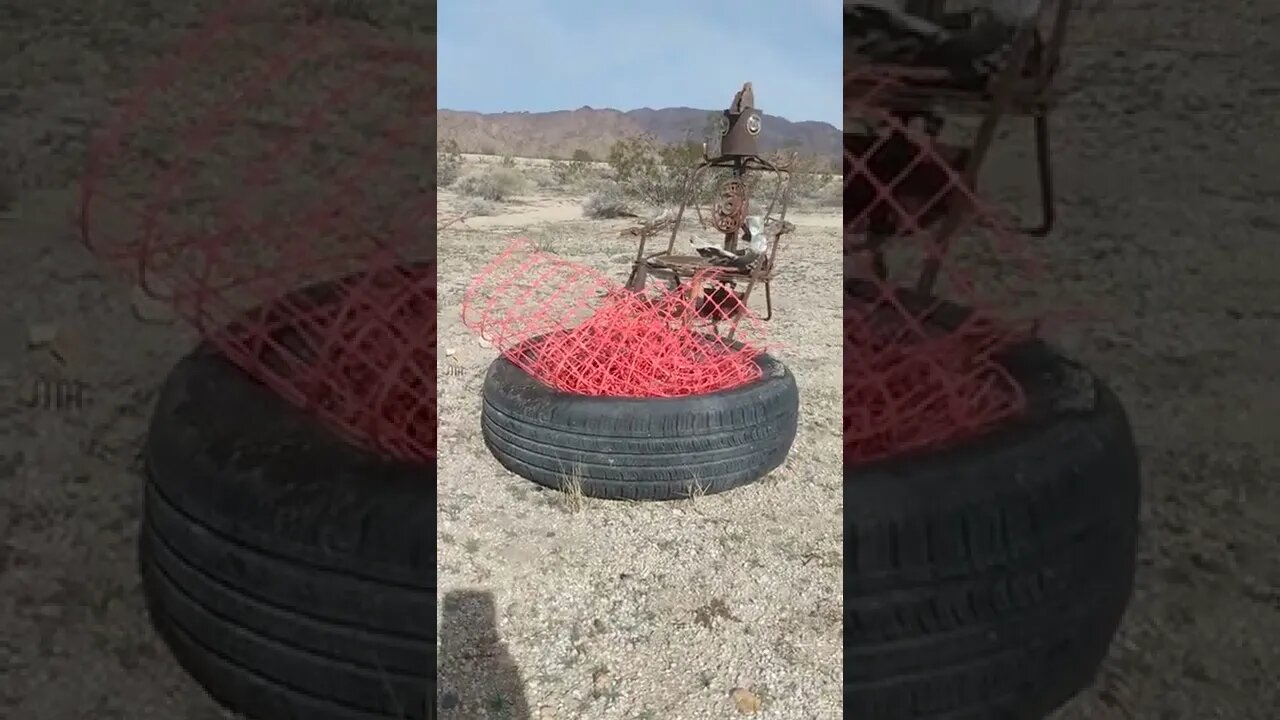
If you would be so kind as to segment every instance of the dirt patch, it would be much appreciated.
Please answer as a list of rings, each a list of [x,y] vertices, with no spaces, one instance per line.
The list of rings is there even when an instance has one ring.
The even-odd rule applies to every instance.
[[[841,334],[833,319],[840,315],[839,214],[815,211],[792,218],[798,227],[781,254],[782,277],[775,287],[774,339],[784,347],[776,353],[796,374],[801,394],[799,435],[787,464],[759,484],[721,494],[662,504],[605,502],[548,491],[503,470],[485,449],[479,430],[479,385],[494,352],[463,329],[459,315],[462,294],[470,278],[515,235],[527,237],[542,248],[625,279],[635,242],[618,234],[635,220],[584,220],[580,197],[533,193],[513,199],[499,215],[470,219],[440,237],[439,340],[441,346],[439,502],[441,590],[480,586],[496,595],[501,632],[524,677],[529,704],[563,718],[718,718],[734,708],[730,693],[738,687],[768,687],[765,713],[780,717],[837,717],[840,705],[841,582],[840,365]],[[461,199],[444,192],[440,212],[446,218]],[[468,670],[441,667],[442,688]],[[609,668],[605,691],[597,670]]]

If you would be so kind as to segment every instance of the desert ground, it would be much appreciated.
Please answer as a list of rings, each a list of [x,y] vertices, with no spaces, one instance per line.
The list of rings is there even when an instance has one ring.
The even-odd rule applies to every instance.
[[[525,681],[524,698],[535,718],[718,718],[734,711],[733,690],[751,692],[775,718],[823,718],[840,716],[841,576],[840,352],[842,337],[834,319],[840,314],[839,207],[807,207],[787,215],[797,228],[780,250],[781,279],[774,285],[775,317],[769,337],[797,377],[801,395],[800,431],[787,463],[761,483],[722,494],[660,504],[596,501],[545,490],[504,470],[486,451],[479,429],[479,388],[496,351],[464,329],[460,315],[463,293],[474,275],[515,237],[527,237],[540,249],[625,279],[636,250],[635,238],[618,237],[636,219],[585,219],[583,192],[539,187],[545,163],[515,159],[508,171],[528,177],[526,192],[483,207],[485,214],[447,228],[440,236],[438,340],[440,348],[439,577],[441,592],[480,587],[497,597],[498,628]],[[439,659],[441,692],[463,685],[475,670],[446,656]],[[442,711],[442,718],[476,717],[468,709],[498,690],[480,685],[461,697],[457,712]],[[476,204],[453,190],[440,193],[439,217],[448,220]],[[501,159],[466,156],[461,175],[494,172]],[[764,307],[761,293],[755,293],[752,306]]]
[[[1070,712],[1072,718],[1269,720],[1280,703],[1275,677],[1280,664],[1280,490],[1271,481],[1280,472],[1280,387],[1274,382],[1280,343],[1280,217],[1279,8],[1263,0],[1181,4],[1114,0],[1083,3],[1067,51],[1066,98],[1054,121],[1061,218],[1056,233],[1033,246],[1051,263],[1043,299],[1103,312],[1057,339],[1103,374],[1126,400],[1143,451],[1146,507],[1137,591],[1099,689]],[[762,718],[839,718],[840,501],[836,439],[838,266],[830,215],[797,213],[799,231],[778,296],[780,353],[801,381],[804,429],[786,467],[761,484],[719,496],[651,507],[569,502],[502,472],[483,452],[476,424],[479,375],[494,354],[459,327],[456,302],[471,273],[512,234],[536,238],[544,247],[620,273],[628,246],[613,239],[625,222],[586,220],[568,195],[538,191],[454,227],[441,238],[441,443],[441,474],[441,589],[484,593],[506,654],[501,688],[458,687],[456,701],[484,702],[479,717],[640,718],[693,720],[736,716],[728,691],[741,685],[763,701]],[[101,118],[109,99],[205,6],[138,0],[107,9],[69,0],[0,5],[0,186],[0,285],[7,301],[0,323],[0,555],[0,718],[210,720],[227,717],[179,670],[144,618],[134,552],[141,486],[136,458],[158,384],[193,338],[156,308],[131,308],[130,288],[117,284],[75,241],[68,217],[84,156],[84,132]],[[994,198],[1028,206],[1028,131],[1014,126],[984,179]],[[78,408],[25,407],[20,401],[41,376],[82,380],[89,402]]]

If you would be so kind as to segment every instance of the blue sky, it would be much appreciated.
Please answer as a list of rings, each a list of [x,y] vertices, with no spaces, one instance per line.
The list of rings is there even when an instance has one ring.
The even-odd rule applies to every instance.
[[[610,0],[438,0],[438,95],[440,108],[483,112],[568,110],[583,107],[628,109],[685,106],[704,109],[724,109],[744,81],[752,81],[757,105],[765,112],[794,121],[819,120],[842,126],[842,3],[838,0],[657,0],[625,2]]]

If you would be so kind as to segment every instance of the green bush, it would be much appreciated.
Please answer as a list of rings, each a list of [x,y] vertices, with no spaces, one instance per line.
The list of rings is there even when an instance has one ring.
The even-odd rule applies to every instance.
[[[594,161],[591,155],[586,149],[576,149],[572,155],[572,160],[588,163]]]
[[[651,136],[646,135],[618,140],[611,149],[607,160],[614,178],[628,196],[650,205],[665,207],[681,202],[685,198],[686,183],[691,172],[703,156],[700,143],[688,142],[664,145]],[[707,184],[702,182],[698,192],[699,198],[705,195]]]
[[[449,187],[458,179],[462,165],[462,155],[457,142],[451,139],[446,139],[439,142],[437,148],[437,168],[436,181],[437,187]]]
[[[553,161],[550,166],[552,176],[557,184],[561,186],[576,186],[581,184],[591,176],[593,169],[590,162],[579,160]]]
[[[826,208],[843,207],[843,194],[844,186],[841,178],[832,178],[813,199],[815,203],[818,207]]]
[[[776,159],[789,164],[790,174],[790,181],[789,185],[791,196],[799,201],[817,201],[821,199],[831,178],[825,171],[827,169],[817,159],[809,156],[800,156],[793,159],[789,157],[780,157]]]
[[[630,201],[620,185],[613,181],[604,181],[596,186],[587,197],[582,206],[584,216],[593,219],[608,219],[633,216],[634,212]]]
[[[554,190],[559,189],[562,185],[554,175],[553,169],[546,167],[531,167],[523,169],[523,173],[535,187],[541,190]]]
[[[528,179],[512,167],[496,166],[490,166],[473,170],[461,176],[454,184],[454,189],[462,195],[497,202],[503,201],[525,192],[528,187]]]
[[[496,215],[500,213],[501,207],[497,202],[480,198],[469,198],[461,204],[459,209],[468,217],[483,217]]]

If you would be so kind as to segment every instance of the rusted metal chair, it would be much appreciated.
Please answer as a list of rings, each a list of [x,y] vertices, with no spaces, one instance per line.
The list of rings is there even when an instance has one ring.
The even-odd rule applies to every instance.
[[[794,225],[785,219],[789,197],[789,170],[785,163],[772,161],[760,156],[757,142],[762,128],[762,113],[755,107],[751,84],[747,82],[724,113],[721,123],[722,137],[718,156],[704,155],[702,161],[692,169],[685,183],[685,197],[676,211],[621,233],[639,238],[636,256],[626,286],[633,291],[643,290],[649,276],[666,279],[676,290],[701,272],[713,267],[720,268],[719,281],[724,285],[709,292],[731,293],[737,298],[728,303],[718,300],[716,305],[745,308],[754,289],[763,285],[766,309],[761,321],[772,318],[771,282],[776,277],[777,259],[783,236],[794,230]],[[723,235],[722,248],[726,256],[738,251],[739,236],[749,212],[745,178],[748,171],[764,171],[775,175],[776,184],[768,206],[761,217],[761,233],[767,241],[767,251],[742,266],[724,266],[699,255],[677,251],[676,243],[688,210],[692,207],[701,226],[715,229]],[[732,174],[721,184],[716,202],[706,218],[696,193],[706,172],[716,168],[729,170]],[[655,253],[646,253],[648,241],[660,233],[670,230],[667,248]],[[727,337],[732,338],[736,330],[736,317],[726,317],[730,322]],[[689,287],[691,293],[704,292],[708,289]],[[737,283],[746,283],[742,291],[735,290]]]
[[[957,152],[951,147],[938,154],[959,159],[958,173],[970,187],[975,185],[1002,118],[1008,113],[1033,120],[1041,213],[1040,224],[1023,229],[1028,234],[1041,237],[1051,232],[1056,218],[1050,142],[1050,115],[1056,101],[1055,80],[1074,0],[1043,0],[1037,13],[1016,29],[1003,68],[980,87],[960,87],[951,82],[951,73],[945,68],[895,66],[876,64],[857,58],[846,58],[846,64],[862,62],[867,85],[887,77],[897,80],[893,93],[877,95],[876,104],[886,111],[903,115],[933,113],[981,117],[972,145]],[[956,202],[934,231],[934,244],[943,252],[963,224],[966,205]],[[907,12],[940,25],[948,23],[947,0],[907,0]],[[941,256],[927,260],[916,286],[920,292],[932,292],[941,263]],[[846,95],[858,92],[857,81],[846,85]]]

